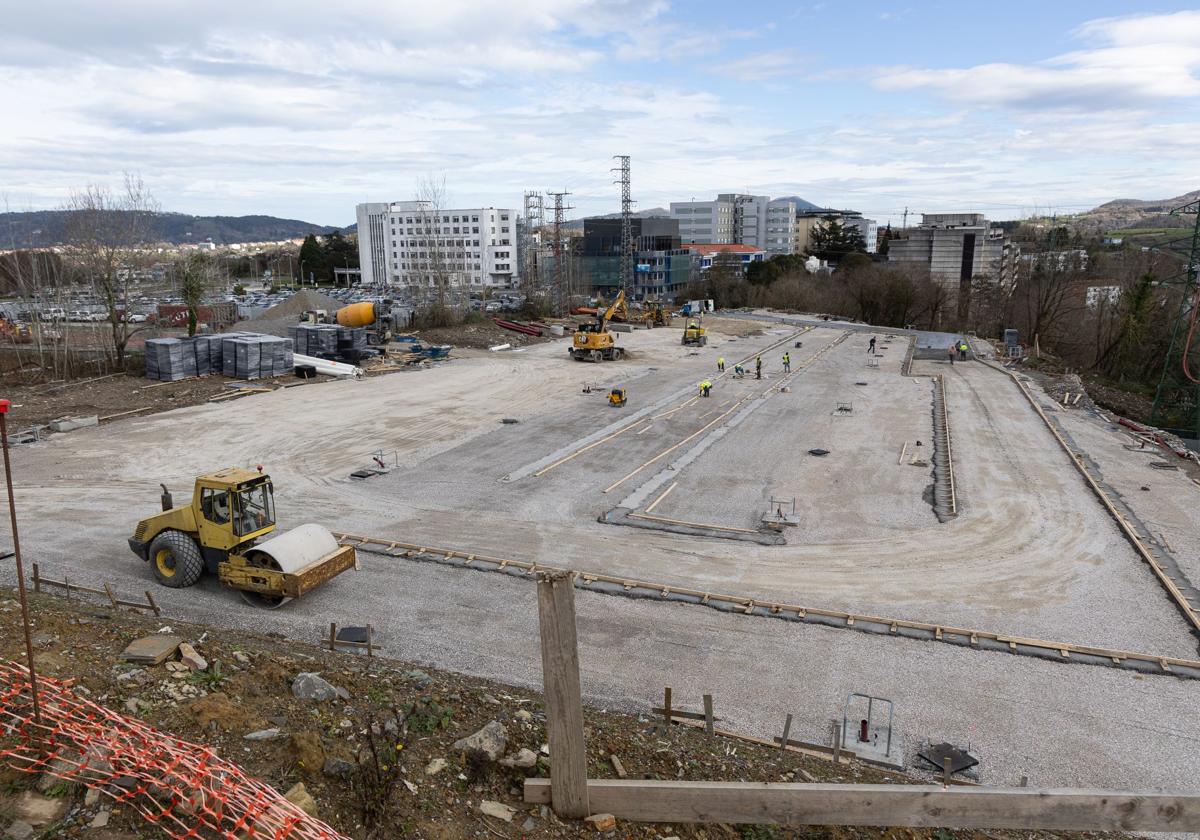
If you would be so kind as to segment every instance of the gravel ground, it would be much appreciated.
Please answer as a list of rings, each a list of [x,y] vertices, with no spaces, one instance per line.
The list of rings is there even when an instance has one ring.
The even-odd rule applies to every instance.
[[[1119,491],[1122,498],[1160,543],[1170,551],[1193,584],[1200,584],[1200,489],[1183,468],[1185,462],[1169,451],[1155,447],[1134,451],[1125,449],[1126,445],[1137,446],[1139,441],[1124,429],[1093,412],[1068,410],[1055,415],[1067,428],[1074,439],[1097,462],[1106,481]],[[1153,462],[1163,462],[1180,469],[1162,470],[1150,467]]]
[[[807,499],[830,520],[859,509],[842,532],[780,549],[641,531],[596,522],[625,492],[602,493],[607,486],[711,420],[689,406],[654,431],[625,433],[537,479],[503,482],[504,476],[613,423],[617,413],[583,384],[627,385],[633,409],[651,405],[712,374],[716,356],[734,360],[790,336],[791,329],[770,329],[761,336],[713,336],[703,351],[680,347],[677,330],[640,331],[621,337],[632,352],[629,361],[593,366],[569,362],[561,341],[516,354],[490,354],[395,376],[282,391],[240,402],[187,408],[58,437],[13,453],[27,557],[82,582],[108,581],[129,595],[147,588],[148,573],[123,544],[138,517],[157,509],[159,480],[181,492],[198,473],[229,464],[263,463],[276,480],[280,520],[286,527],[313,520],[340,529],[762,597],[1183,656],[1197,653],[1183,624],[1034,413],[1001,374],[976,364],[917,363],[917,373],[945,372],[963,513],[953,524],[892,520],[885,536],[863,536],[857,486],[832,484]],[[981,746],[991,781],[1155,785],[1182,784],[1195,770],[1194,684],[1118,672],[725,615],[703,609],[586,595],[579,610],[589,693],[603,702],[648,703],[666,681],[685,695],[710,689],[738,726],[771,735],[792,705],[804,736],[819,737],[849,690],[864,690],[897,700],[907,736],[969,740]],[[496,576],[369,558],[364,573],[344,576],[322,591],[276,612],[254,612],[210,582],[194,590],[160,592],[174,615],[314,638],[329,621],[376,624],[401,655],[526,685],[536,682],[531,586]],[[914,437],[929,418],[928,402],[867,398],[853,418],[846,457],[879,458],[898,441],[861,436],[902,416]],[[859,368],[865,336],[853,336],[795,380],[813,388]],[[382,448],[402,469],[360,484],[346,478]],[[732,444],[769,414],[770,401],[723,441]],[[927,386],[884,368],[875,374],[913,389],[927,394]],[[912,509],[914,487],[878,481]]]
[[[716,711],[736,731],[768,738],[777,735],[788,712],[794,715],[793,738],[822,740],[850,691],[890,698],[896,705],[896,727],[909,758],[924,739],[969,744],[981,759],[980,779],[988,785],[1013,785],[1025,774],[1032,785],[1190,789],[1200,768],[1200,720],[1193,713],[1197,684],[1170,677],[1143,676],[1108,668],[1062,664],[900,639],[877,639],[850,632],[743,617],[685,605],[639,602],[580,591],[577,606],[584,692],[591,705],[644,713],[669,684],[679,705],[694,707],[704,692],[714,694]],[[533,583],[492,574],[364,554],[364,572],[345,574],[323,591],[274,611],[246,609],[236,596],[207,581],[197,590],[155,592],[168,617],[221,625],[233,622],[242,630],[317,642],[331,621],[349,624],[371,620],[387,655],[533,689],[541,683]],[[127,591],[138,578],[133,564],[117,591]]]

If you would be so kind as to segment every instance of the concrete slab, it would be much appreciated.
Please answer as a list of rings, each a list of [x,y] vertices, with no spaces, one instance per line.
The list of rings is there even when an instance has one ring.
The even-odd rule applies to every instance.
[[[180,647],[182,639],[176,636],[158,634],[140,638],[131,642],[122,653],[122,657],[125,661],[155,665],[161,664],[174,655]]]

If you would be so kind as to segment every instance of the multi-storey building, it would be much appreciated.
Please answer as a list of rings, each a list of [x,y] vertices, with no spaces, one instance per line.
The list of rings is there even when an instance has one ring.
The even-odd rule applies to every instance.
[[[670,206],[671,217],[679,222],[680,239],[685,243],[692,242],[718,244],[741,244],[764,248],[767,236],[769,197],[744,194],[718,194],[716,201],[672,202]]]
[[[637,301],[649,298],[670,299],[693,280],[693,254],[680,242],[679,225],[674,219],[657,217],[645,218],[634,217],[630,222],[634,245],[634,288],[627,290],[627,294]],[[582,255],[582,270],[589,293],[610,296],[620,288],[621,220],[617,218],[585,218]]]
[[[728,244],[734,242],[734,220],[732,203],[718,199],[714,201],[671,202],[670,207],[671,218],[677,222],[679,236],[682,242],[694,242]]]
[[[969,297],[971,282],[979,277],[1003,284],[1014,282],[1019,249],[1001,229],[991,227],[983,214],[963,213],[941,214],[923,214],[921,225],[906,231],[904,238],[890,239],[888,247],[888,263],[914,263],[928,266],[931,277],[960,294],[960,299]]]
[[[517,212],[505,208],[441,209],[426,200],[386,203],[365,203],[357,206],[360,259],[363,282],[410,291],[448,286],[469,291],[486,288],[516,288],[520,279],[516,229]]]

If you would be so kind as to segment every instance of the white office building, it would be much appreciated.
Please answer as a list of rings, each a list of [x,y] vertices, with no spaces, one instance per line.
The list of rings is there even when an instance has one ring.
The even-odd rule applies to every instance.
[[[502,208],[440,209],[425,200],[387,203],[364,203],[357,206],[358,236],[362,282],[404,290],[416,291],[444,285],[471,291],[487,288],[516,288],[520,282],[516,227],[518,215],[515,210]]]
[[[671,218],[679,221],[679,235],[682,244],[696,243],[729,244],[734,242],[733,204],[725,200],[706,201],[671,202],[670,207]]]

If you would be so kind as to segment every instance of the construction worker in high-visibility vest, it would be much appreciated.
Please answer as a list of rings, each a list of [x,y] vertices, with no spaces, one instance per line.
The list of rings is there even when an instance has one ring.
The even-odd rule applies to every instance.
[[[723,373],[725,369],[725,361],[723,357],[719,357],[717,360],[717,367],[719,372]]]
[[[712,382],[706,379],[700,383],[700,396],[705,398],[709,397],[712,386]]]
[[[783,355],[783,367],[785,373],[790,373],[790,353],[785,351]]]

